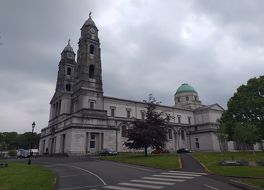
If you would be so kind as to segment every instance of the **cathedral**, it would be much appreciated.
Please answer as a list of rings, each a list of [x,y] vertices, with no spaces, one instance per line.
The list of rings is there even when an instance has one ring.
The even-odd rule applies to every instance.
[[[48,126],[42,129],[39,150],[40,154],[57,154],[80,155],[95,154],[99,152],[104,148],[111,148],[119,152],[138,151],[127,149],[124,145],[127,139],[127,129],[131,127],[131,123],[135,118],[144,120],[146,111],[146,104],[141,101],[136,101],[113,97],[104,96],[103,91],[100,41],[98,35],[98,29],[95,24],[90,15],[82,26],[81,33],[78,44],[77,59],[75,53],[69,42],[62,52],[59,64],[56,87],[55,93],[50,102],[50,113]],[[182,148],[200,151],[220,151],[220,145],[216,131],[218,126],[217,121],[221,116],[224,110],[219,104],[203,105],[199,98],[197,91],[187,83],[183,83],[177,90],[174,96],[174,106],[158,105],[157,110],[170,114],[174,118],[169,121],[168,138],[165,148],[172,152]]]

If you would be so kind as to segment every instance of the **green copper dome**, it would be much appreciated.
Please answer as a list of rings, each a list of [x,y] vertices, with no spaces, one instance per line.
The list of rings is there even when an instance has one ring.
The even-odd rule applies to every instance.
[[[191,86],[186,83],[183,84],[177,89],[176,94],[181,93],[187,93],[192,92],[197,93],[192,86]]]

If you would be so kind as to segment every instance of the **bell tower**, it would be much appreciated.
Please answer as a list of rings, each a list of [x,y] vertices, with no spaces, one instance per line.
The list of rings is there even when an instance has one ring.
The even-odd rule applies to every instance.
[[[103,110],[103,96],[102,79],[101,56],[100,42],[98,36],[98,30],[94,22],[91,17],[91,12],[88,18],[83,25],[81,29],[81,36],[78,43],[79,47],[77,54],[76,82],[73,89],[73,112],[79,111],[83,109],[90,109]]]
[[[75,54],[70,44],[70,40],[69,39],[68,43],[61,53],[61,58],[58,67],[59,67],[58,71],[56,87],[55,93],[51,100],[50,105],[50,120],[51,120],[58,117],[63,114],[70,114],[71,110],[70,106],[71,104],[71,97],[73,85],[75,81],[74,73],[76,65],[75,58]]]

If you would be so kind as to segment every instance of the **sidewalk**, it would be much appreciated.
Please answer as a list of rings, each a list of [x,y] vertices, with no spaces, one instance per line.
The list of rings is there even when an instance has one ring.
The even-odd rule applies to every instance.
[[[182,171],[197,172],[206,172],[202,165],[190,155],[192,154],[186,153],[182,154],[180,154],[180,156],[182,164]]]

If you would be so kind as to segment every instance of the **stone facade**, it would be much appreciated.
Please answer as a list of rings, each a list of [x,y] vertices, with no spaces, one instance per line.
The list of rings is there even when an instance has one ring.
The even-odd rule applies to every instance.
[[[80,155],[93,154],[97,153],[104,148],[111,148],[120,152],[135,151],[127,149],[123,144],[126,140],[126,130],[131,126],[131,122],[135,118],[144,119],[147,105],[143,102],[103,96],[102,77],[100,42],[98,36],[98,29],[90,16],[81,29],[81,36],[78,43],[79,47],[77,53],[77,60],[76,62],[75,54],[69,42],[62,52],[60,62],[55,93],[50,102],[50,112],[49,123],[47,127],[41,130],[41,138],[39,148],[40,154],[48,153],[53,154],[65,153],[71,155]],[[202,104],[196,91],[189,84],[183,84],[178,89],[174,96],[175,104],[174,106],[159,105],[156,110],[168,113],[174,118],[170,120],[168,134],[168,140],[166,147],[169,151],[174,152],[181,148],[205,151],[219,151],[220,147],[216,132],[218,126],[217,121],[221,116],[223,112],[223,108],[217,104],[207,106]]]

